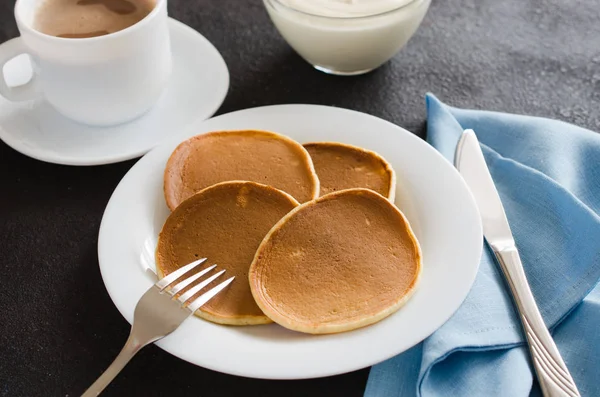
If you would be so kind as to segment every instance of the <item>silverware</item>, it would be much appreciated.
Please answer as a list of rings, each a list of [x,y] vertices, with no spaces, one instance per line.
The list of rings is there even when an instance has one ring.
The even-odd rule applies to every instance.
[[[106,370],[86,391],[82,397],[98,396],[125,366],[137,352],[145,346],[166,336],[179,327],[187,318],[231,283],[235,277],[230,278],[211,289],[196,299],[190,299],[226,271],[224,269],[199,283],[178,297],[176,295],[201,277],[214,269],[216,265],[211,266],[191,276],[169,288],[177,279],[204,262],[206,257],[184,266],[160,280],[142,296],[136,306],[134,313],[134,319],[130,334],[122,350],[113,362]]]
[[[530,289],[503,206],[486,163],[474,130],[465,130],[456,148],[455,165],[468,185],[477,203],[482,219],[484,236],[499,262],[508,283],[517,307],[539,382],[544,396],[563,396],[576,397],[581,396],[543,320]]]

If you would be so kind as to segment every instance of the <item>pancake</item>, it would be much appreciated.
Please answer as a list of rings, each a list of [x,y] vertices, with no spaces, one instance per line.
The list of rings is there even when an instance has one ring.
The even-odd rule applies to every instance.
[[[249,278],[251,291],[258,305],[267,316],[277,323],[289,329],[307,333],[320,334],[348,331],[374,323],[397,311],[413,294],[421,273],[421,253],[419,245],[406,218],[388,199],[368,189],[351,189],[329,194],[298,207],[289,213],[272,228],[259,247],[250,268]]]
[[[396,178],[393,168],[383,157],[376,153],[359,147],[333,142],[315,142],[302,145],[307,149],[311,157],[320,182],[320,195],[351,188],[364,188],[371,189],[394,202]]]
[[[300,202],[306,202],[319,196],[319,182],[309,155],[300,144],[284,136],[272,132],[253,130],[239,130],[207,133],[190,138],[179,145],[171,155],[167,163],[164,176],[164,193],[168,207],[172,210],[183,201],[197,192],[216,183],[233,180],[251,181],[272,186],[288,193]]]
[[[264,315],[255,302],[251,294],[248,282],[248,270],[257,249],[266,234],[281,218],[298,205],[297,201],[288,194],[268,186],[246,181],[232,181],[218,184],[203,190],[184,201],[171,213],[160,232],[156,254],[156,260],[159,277],[163,277],[184,265],[202,257],[208,258],[207,265],[217,264],[218,269],[225,269],[226,273],[202,291],[206,292],[211,285],[216,285],[227,277],[236,276],[234,282],[195,313],[200,317],[220,324],[241,325],[271,323],[270,319]]]

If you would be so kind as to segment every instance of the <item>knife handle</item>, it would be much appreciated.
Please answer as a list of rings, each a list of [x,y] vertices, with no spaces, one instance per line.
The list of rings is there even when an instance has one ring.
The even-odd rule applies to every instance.
[[[543,395],[547,397],[580,397],[579,392],[545,324],[536,304],[525,275],[517,249],[514,245],[498,249],[492,246],[494,252],[506,277],[516,304],[526,337],[534,366]]]

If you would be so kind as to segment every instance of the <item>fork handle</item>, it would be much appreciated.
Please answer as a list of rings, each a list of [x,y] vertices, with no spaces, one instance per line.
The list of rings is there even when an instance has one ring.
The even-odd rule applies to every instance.
[[[143,343],[137,338],[131,332],[124,346],[119,354],[107,369],[103,373],[82,395],[82,397],[94,397],[99,395],[121,371],[139,350],[140,350],[149,343]]]
[[[576,397],[580,396],[574,381],[569,372],[552,337],[547,328],[537,306],[527,281],[516,246],[502,247],[492,247],[506,277],[518,309],[519,314],[532,358],[533,363],[543,395],[547,397]]]

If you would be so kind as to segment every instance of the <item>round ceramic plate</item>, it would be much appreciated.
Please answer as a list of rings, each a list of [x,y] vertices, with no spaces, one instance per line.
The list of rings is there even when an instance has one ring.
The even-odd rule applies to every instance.
[[[224,115],[196,124],[185,134],[154,149],[139,161],[120,182],[109,202],[102,221],[99,238],[99,259],[102,276],[109,294],[124,317],[131,323],[137,299],[156,281],[152,271],[157,236],[169,212],[163,198],[163,173],[166,161],[179,142],[190,136],[216,130],[241,129],[266,129],[284,134],[302,143],[313,141],[336,141],[359,146],[378,152],[388,160],[397,172],[396,204],[407,216],[422,247],[424,262],[422,279],[413,297],[396,313],[376,324],[350,332],[317,336],[289,331],[275,324],[239,327],[217,325],[194,317],[188,320],[175,332],[157,343],[162,348],[176,356],[203,367],[222,372],[241,376],[274,379],[291,379],[319,377],[348,372],[375,364],[404,351],[421,341],[437,329],[455,312],[466,296],[475,278],[482,249],[482,230],[477,209],[469,190],[453,166],[429,145],[406,130],[378,118],[354,111],[314,105],[280,105],[244,110]]]
[[[195,30],[180,22],[170,18],[169,27],[173,60],[173,72],[169,83],[164,93],[152,109],[140,118],[128,123],[106,128],[92,127],[77,123],[61,115],[44,100],[12,102],[0,97],[0,139],[19,152],[42,161],[70,165],[94,165],[118,162],[141,156],[170,136],[172,132],[182,130],[194,121],[206,119],[213,115],[222,103],[227,93],[229,85],[229,73],[223,58],[211,43]],[[8,62],[4,70],[7,81],[15,86],[26,83],[31,77],[31,65],[27,55],[22,55]]]

